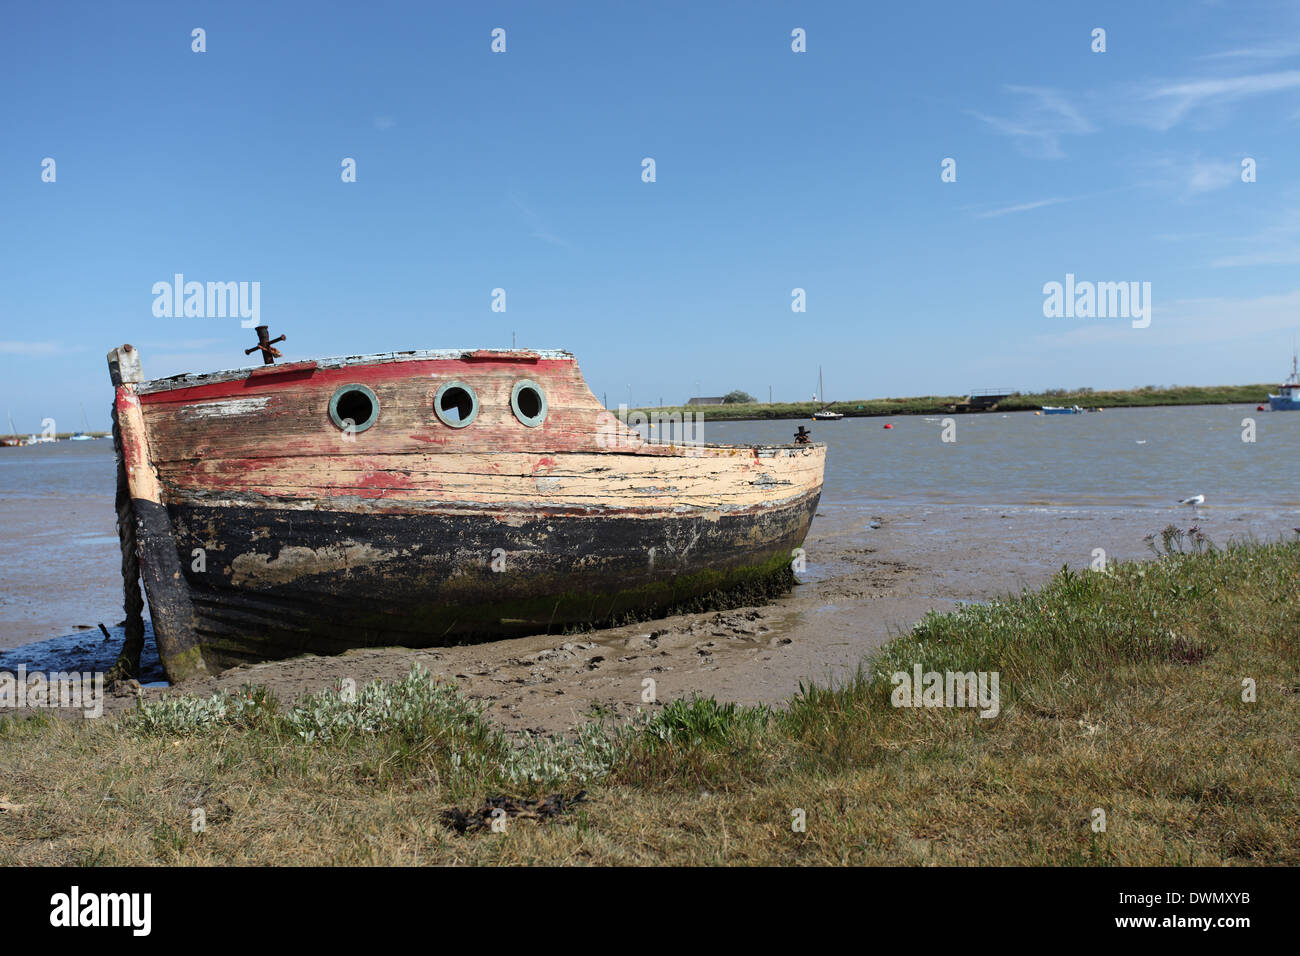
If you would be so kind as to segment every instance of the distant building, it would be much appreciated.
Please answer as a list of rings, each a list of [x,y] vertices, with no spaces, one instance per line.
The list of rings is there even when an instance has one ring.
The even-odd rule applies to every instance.
[[[725,403],[724,397],[693,397],[688,400],[687,405],[721,405]]]

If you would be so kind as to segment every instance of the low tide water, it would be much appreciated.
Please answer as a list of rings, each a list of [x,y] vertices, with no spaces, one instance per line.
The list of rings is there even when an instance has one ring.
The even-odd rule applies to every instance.
[[[944,417],[849,418],[830,423],[780,421],[703,423],[704,439],[712,443],[788,441],[800,423],[812,430],[814,440],[828,443],[824,501],[870,507],[876,502],[999,506],[1165,508],[1182,498],[1204,493],[1207,508],[1264,510],[1300,516],[1300,414],[1257,412],[1255,406],[1225,405],[1119,409],[1073,415],[1042,416],[1029,413],[951,415],[953,442],[943,442]],[[1254,442],[1243,441],[1243,420],[1254,421]]]
[[[1094,414],[1042,417],[1031,413],[952,415],[951,441],[944,441],[944,417],[851,418],[829,424],[804,421],[705,422],[703,439],[719,443],[776,443],[789,441],[801,423],[829,447],[820,523],[848,513],[869,514],[884,507],[924,507],[930,534],[991,508],[1066,514],[1084,509],[1126,516],[1150,512],[1149,527],[1159,527],[1180,498],[1201,494],[1207,499],[1195,514],[1236,520],[1256,534],[1289,534],[1300,522],[1300,414],[1257,412],[1253,406],[1195,406],[1109,410]],[[111,440],[0,448],[0,653],[0,666],[10,668],[27,652],[13,653],[16,647],[55,638],[113,657],[123,612],[120,561],[113,511],[115,468]],[[105,643],[97,624],[107,625],[115,640]],[[1242,441],[1250,426],[1254,422],[1254,441]]]

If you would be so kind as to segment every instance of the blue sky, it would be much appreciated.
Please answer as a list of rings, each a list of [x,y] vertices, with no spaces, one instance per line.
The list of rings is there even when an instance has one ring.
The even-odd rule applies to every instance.
[[[107,424],[106,350],[127,341],[142,348],[147,376],[242,366],[254,335],[233,318],[155,318],[153,284],[183,272],[187,280],[260,282],[261,314],[292,359],[420,347],[527,346],[573,350],[598,397],[643,404],[740,389],[786,401],[810,397],[822,364],[828,398],[962,392],[973,387],[1131,386],[1280,380],[1300,322],[1300,4],[1276,2],[777,4],[35,3],[7,1],[0,13],[0,311],[0,401],[29,432],[47,415],[76,429],[84,402],[95,428]],[[1152,325],[1135,330],[1127,320],[1044,318],[1042,286],[1070,273],[1082,280],[1151,282]],[[357,183],[341,182],[342,158],[357,160]],[[506,29],[506,53],[491,53],[491,30]],[[940,181],[943,158],[957,160],[957,182]],[[793,28],[807,30],[807,53],[791,51]],[[793,288],[806,289],[807,312],[791,312]],[[491,312],[492,289],[505,288],[507,312]],[[191,51],[193,28],[206,30],[206,53]],[[1257,182],[1240,181],[1244,157],[1255,160]],[[642,158],[655,159],[656,182],[642,182]],[[1106,53],[1091,51],[1095,27],[1106,29]],[[56,182],[41,182],[44,158],[56,160]]]

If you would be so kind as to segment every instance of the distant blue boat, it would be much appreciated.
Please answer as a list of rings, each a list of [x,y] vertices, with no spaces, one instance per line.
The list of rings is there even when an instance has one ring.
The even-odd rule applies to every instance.
[[[1295,410],[1300,411],[1300,375],[1297,371],[1297,357],[1293,352],[1293,367],[1291,375],[1279,388],[1279,395],[1269,394],[1270,408],[1275,411]]]
[[[1074,414],[1079,414],[1083,412],[1082,408],[1076,405],[1072,407],[1046,406],[1041,407],[1042,414],[1047,415]]]

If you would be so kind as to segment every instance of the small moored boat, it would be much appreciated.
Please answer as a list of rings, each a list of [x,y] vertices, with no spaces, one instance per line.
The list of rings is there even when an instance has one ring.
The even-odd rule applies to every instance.
[[[825,446],[817,443],[732,446],[649,442],[598,403],[568,352],[519,350],[416,351],[297,362],[144,381],[138,352],[126,344],[110,353],[119,459],[119,507],[129,493],[123,548],[138,558],[162,664],[172,681],[246,662],[374,645],[427,646],[475,636],[531,633],[656,613],[711,592],[771,593],[790,584],[792,552],[807,534],[822,490]],[[276,354],[261,334],[267,361]]]
[[[819,409],[813,412],[812,416],[812,420],[822,422],[838,421],[844,418],[844,414],[830,410],[830,405],[834,403],[829,403],[824,405]],[[822,380],[822,372],[819,366],[819,401],[824,401],[824,388]]]
[[[1078,414],[1083,413],[1083,408],[1077,405],[1072,407],[1048,406],[1042,406],[1041,409],[1042,414],[1047,415]]]
[[[1300,410],[1300,373],[1297,369],[1297,356],[1293,351],[1293,366],[1291,374],[1286,381],[1281,384],[1278,394],[1268,394],[1270,409],[1274,411],[1287,410]]]

